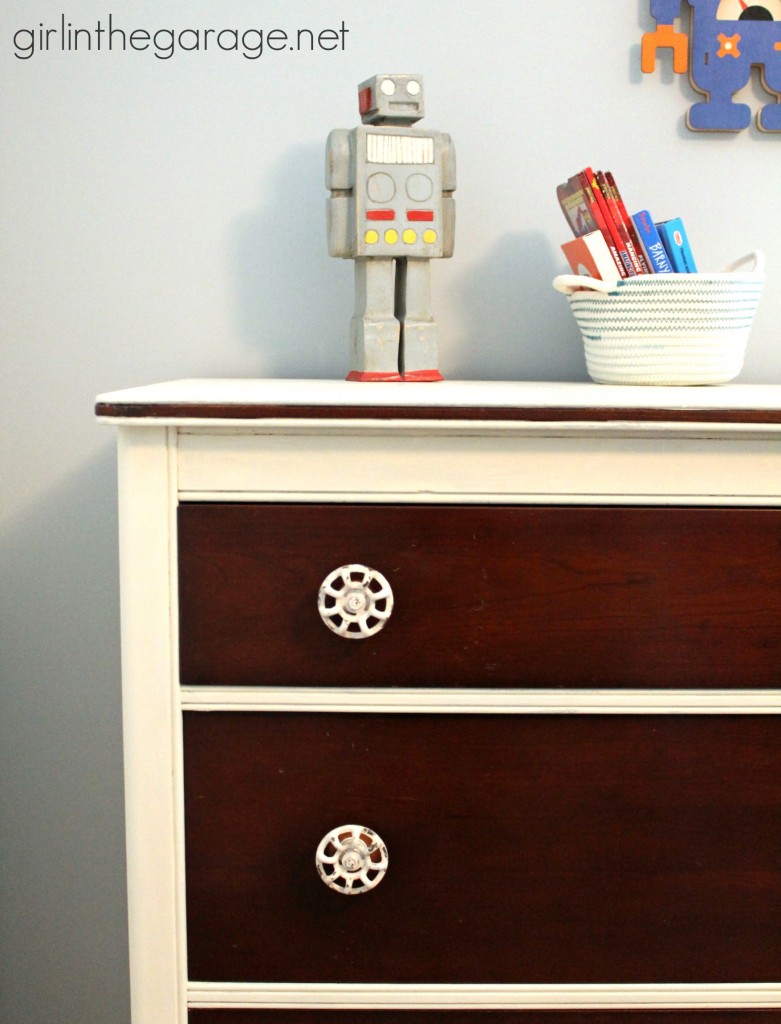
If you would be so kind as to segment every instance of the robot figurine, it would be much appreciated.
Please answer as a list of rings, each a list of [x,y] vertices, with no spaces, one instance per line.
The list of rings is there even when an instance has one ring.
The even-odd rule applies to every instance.
[[[391,74],[373,76],[358,87],[362,126],[331,131],[327,140],[326,182],[331,194],[328,204],[328,254],[355,261],[355,310],[351,323],[351,370],[346,379],[360,381],[435,381],[443,379],[437,368],[437,327],[430,309],[430,259],[453,255],[455,219],[455,152],[449,135],[440,132],[409,127],[424,116],[422,79],[419,75]]]
[[[690,37],[674,28],[674,20],[680,12],[681,0],[651,0],[651,14],[658,24],[655,31],[644,35],[642,43],[642,71],[654,71],[657,48],[670,48],[673,52],[673,70],[677,73],[688,71],[692,84],[705,97],[690,108],[686,121],[691,130],[737,131],[748,127],[751,121],[751,109],[747,104],[734,101],[733,96],[749,82],[753,65],[762,67],[762,85],[773,98],[760,110],[757,117],[758,128],[767,132],[781,132],[781,0],[765,0],[761,3],[751,3],[746,0],[688,0],[692,13]]]

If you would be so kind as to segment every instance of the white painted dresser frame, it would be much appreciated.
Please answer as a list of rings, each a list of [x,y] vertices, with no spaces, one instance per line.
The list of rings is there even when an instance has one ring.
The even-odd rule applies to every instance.
[[[619,388],[582,384],[449,383],[432,385],[361,385],[320,381],[217,381],[183,381],[101,395],[96,409],[102,422],[118,424],[124,729],[133,1024],[186,1024],[188,1007],[560,1009],[781,1008],[781,964],[778,983],[713,985],[382,985],[188,984],[185,957],[183,822],[181,763],[181,711],[203,709],[475,712],[506,713],[779,713],[781,691],[542,691],[342,690],[178,687],[176,513],[179,500],[217,501],[539,503],[781,506],[781,386],[731,386],[717,389]],[[250,405],[285,411],[269,418],[241,418]],[[317,406],[353,408],[355,415],[317,417]],[[535,410],[528,420],[502,419],[502,408]],[[398,418],[372,418],[374,406],[400,409]],[[224,418],[198,414],[198,406],[227,408]],[[565,410],[562,420],[546,418],[545,410]],[[299,406],[308,409],[305,417],[290,416]]]

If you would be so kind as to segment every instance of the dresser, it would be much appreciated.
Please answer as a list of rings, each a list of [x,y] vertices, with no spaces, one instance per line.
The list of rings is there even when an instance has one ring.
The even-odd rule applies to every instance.
[[[363,385],[334,381],[192,379],[99,395],[98,419],[118,427],[123,696],[132,1009],[136,1024],[781,1024],[781,387],[623,388],[584,384],[461,382]]]

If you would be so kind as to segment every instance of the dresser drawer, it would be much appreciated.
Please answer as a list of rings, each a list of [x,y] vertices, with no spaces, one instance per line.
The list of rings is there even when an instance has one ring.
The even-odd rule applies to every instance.
[[[781,512],[772,509],[540,507],[208,504],[192,503],[178,508],[178,536],[181,682],[186,685],[293,686],[739,689],[781,686]],[[393,610],[382,631],[360,639],[339,637],[321,622],[316,599],[322,582],[337,568],[358,562],[382,573],[393,590]]]
[[[184,717],[188,967],[192,981],[235,982],[546,984],[777,982],[781,963],[781,723],[771,715],[344,714],[189,711]],[[354,896],[331,888],[319,877],[314,858],[323,837],[348,822],[374,830],[388,849],[387,872],[374,888]]]

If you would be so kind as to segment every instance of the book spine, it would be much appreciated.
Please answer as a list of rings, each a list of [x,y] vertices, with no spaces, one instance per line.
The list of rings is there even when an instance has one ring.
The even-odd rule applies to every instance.
[[[591,210],[593,216],[609,247],[622,279],[634,275],[631,265],[626,254],[622,254],[616,243],[615,233],[611,229],[611,225],[604,206],[604,202],[600,202],[599,190],[592,186],[593,173],[588,169],[578,174],[582,189]]]
[[[656,226],[675,272],[682,273],[696,273],[697,269],[685,229],[681,218],[674,219],[657,223]]]
[[[648,210],[643,210],[632,215],[632,219],[636,228],[639,240],[644,250],[652,272],[657,273],[673,273],[673,268],[661,238]]]
[[[616,247],[603,212],[598,204],[586,172],[580,172],[577,176],[579,183],[593,219],[604,239],[608,247],[619,274],[621,278],[627,278],[629,274],[622,260]]]
[[[614,178],[611,172],[606,172],[605,176],[612,195],[616,203],[619,215],[628,235],[631,251],[638,263],[640,273],[652,273],[651,269],[648,264],[635,228]]]
[[[635,276],[637,272],[632,263],[623,238],[608,201],[608,198],[600,184],[599,176],[591,168],[587,168],[585,172],[596,200],[601,209],[617,251],[627,271],[627,276]]]
[[[596,180],[596,185],[603,197],[608,215],[612,220],[616,235],[620,242],[620,253],[628,262],[631,267],[632,274],[636,276],[643,272],[620,214],[617,203],[613,195],[604,172],[598,171],[595,176]]]

